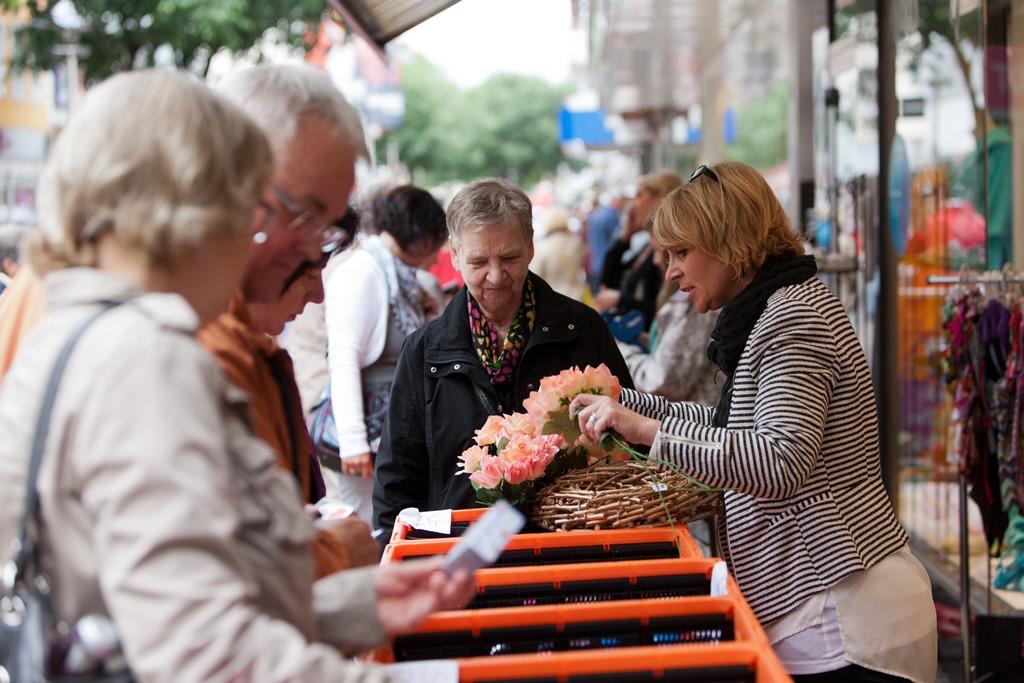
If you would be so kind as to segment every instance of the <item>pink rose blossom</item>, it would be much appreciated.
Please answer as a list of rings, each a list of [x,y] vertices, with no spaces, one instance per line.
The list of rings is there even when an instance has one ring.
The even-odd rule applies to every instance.
[[[504,449],[502,449],[498,456],[504,463],[508,464],[525,459],[533,455],[535,451],[534,438],[526,435],[513,435],[509,440]]]
[[[561,435],[555,434],[540,436],[535,441],[535,450],[537,454],[547,457],[553,458],[564,445],[564,441]]]
[[[542,380],[542,387],[546,381],[549,387],[558,394],[560,398],[571,399],[586,389],[583,375],[577,367],[570,368],[570,369],[564,370],[557,375]]]
[[[460,456],[463,466],[463,473],[470,474],[480,469],[480,461],[484,458],[489,456],[488,450],[479,446],[472,446],[464,451]]]
[[[518,434],[531,436],[539,432],[537,422],[531,415],[524,413],[514,413],[504,416],[503,436],[511,437]]]
[[[606,365],[602,363],[596,368],[589,366],[583,371],[583,381],[590,393],[599,393],[604,396],[608,396],[618,401],[621,391],[621,385],[617,377],[613,375]]]
[[[551,452],[539,452],[525,461],[528,467],[529,471],[528,479],[532,481],[541,478],[545,473],[547,468],[554,459],[557,451]]]
[[[548,420],[548,413],[561,410],[560,395],[549,386],[545,385],[543,379],[539,390],[533,391],[523,403],[524,409],[536,420],[542,424]]]
[[[486,456],[480,460],[480,469],[470,475],[470,481],[482,488],[489,489],[497,488],[504,476],[504,471],[502,463],[498,457],[490,456]]]
[[[496,415],[491,415],[480,429],[475,431],[476,439],[476,443],[481,446],[485,446],[495,444],[501,439],[504,422],[502,416]]]
[[[529,460],[524,459],[515,461],[508,464],[505,473],[505,478],[508,483],[515,485],[530,479],[531,470]]]

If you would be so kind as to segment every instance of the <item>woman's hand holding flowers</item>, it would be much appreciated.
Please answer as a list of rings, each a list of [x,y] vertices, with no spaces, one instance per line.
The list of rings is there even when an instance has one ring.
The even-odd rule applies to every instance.
[[[590,394],[578,394],[569,406],[570,415],[574,415],[583,434],[594,441],[599,441],[604,432],[613,431],[617,433],[626,441],[630,443],[650,446],[653,442],[661,423],[657,420],[642,416],[624,407],[616,400],[610,397]]]

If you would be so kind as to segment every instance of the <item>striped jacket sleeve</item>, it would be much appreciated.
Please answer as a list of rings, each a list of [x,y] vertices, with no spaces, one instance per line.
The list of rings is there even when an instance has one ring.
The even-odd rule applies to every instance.
[[[702,424],[710,425],[714,408],[696,403],[690,402],[670,402],[665,397],[653,394],[644,393],[633,389],[623,389],[620,398],[620,403],[631,410],[646,417],[659,420],[671,417],[675,417]]]
[[[839,364],[835,342],[829,326],[819,312],[804,301],[787,298],[774,310],[763,313],[744,351],[737,373],[751,373],[755,391],[734,394],[729,428],[717,428],[688,419],[686,415],[667,411],[652,449],[652,455],[669,460],[709,486],[731,489],[763,499],[783,499],[795,493],[805,481],[819,457],[831,395],[839,380]],[[736,414],[752,414],[752,426],[734,426]]]

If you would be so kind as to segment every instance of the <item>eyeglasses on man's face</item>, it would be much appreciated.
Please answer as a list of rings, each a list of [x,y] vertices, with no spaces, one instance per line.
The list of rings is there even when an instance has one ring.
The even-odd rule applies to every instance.
[[[713,170],[706,165],[702,164],[697,167],[691,175],[688,182],[692,182],[701,176],[705,176],[718,183],[721,184],[719,177]]]
[[[321,211],[315,211],[305,208],[282,188],[274,183],[270,183],[269,188],[282,209],[292,217],[285,229],[315,233],[319,235],[321,250],[330,253],[348,246],[353,240],[359,222],[354,210],[350,207],[344,216],[333,222],[325,220]],[[253,234],[253,241],[258,244],[266,242],[270,229],[276,224],[280,211],[269,204],[266,200],[260,199],[258,205],[266,214],[265,220],[261,221],[264,227]]]

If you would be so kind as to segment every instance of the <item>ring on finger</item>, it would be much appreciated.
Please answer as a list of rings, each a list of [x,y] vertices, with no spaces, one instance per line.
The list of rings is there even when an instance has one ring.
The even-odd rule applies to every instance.
[[[587,421],[587,425],[592,427],[598,421],[598,417],[596,413],[592,413],[589,417]]]

